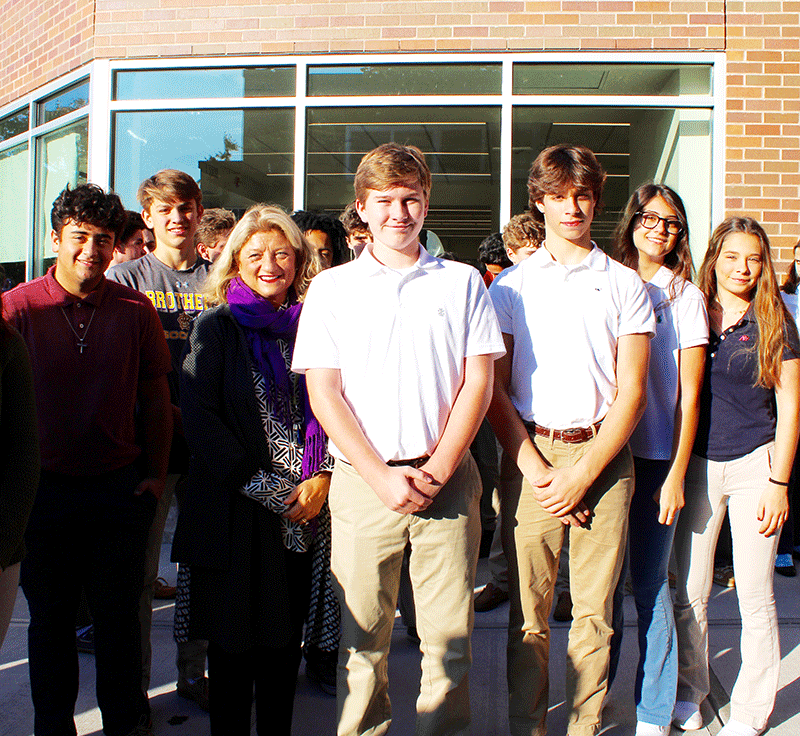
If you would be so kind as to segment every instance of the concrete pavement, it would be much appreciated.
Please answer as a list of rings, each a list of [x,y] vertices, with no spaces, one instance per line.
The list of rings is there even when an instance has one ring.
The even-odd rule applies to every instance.
[[[471,682],[472,736],[494,736],[508,733],[505,670],[507,603],[492,612],[476,614],[473,642],[474,663]],[[153,668],[150,695],[156,736],[206,736],[209,732],[207,714],[175,694],[175,647],[172,637],[173,601],[156,601],[153,620]],[[798,736],[800,732],[800,578],[788,579],[776,575],[775,587],[781,633],[782,673],[775,710],[770,721],[769,736]],[[740,626],[735,591],[714,586],[709,610],[711,663],[717,681],[707,714],[708,728],[692,733],[704,736],[716,734],[729,715],[727,698],[738,670]],[[0,654],[0,736],[31,736],[33,719],[27,671],[26,632],[28,616],[24,595],[20,592],[7,639]],[[398,617],[389,662],[394,719],[391,734],[413,734],[414,702],[419,680],[419,651],[406,637]],[[604,714],[604,736],[632,736],[635,725],[633,687],[637,650],[633,599],[626,597],[626,627],[618,675]],[[335,699],[321,693],[300,671],[293,733],[297,736],[333,736],[335,732]],[[568,624],[552,624],[549,734],[561,736],[565,733],[567,715],[564,703],[565,652]],[[95,673],[92,655],[79,655],[81,676],[76,718],[79,735],[101,734],[101,723],[94,696]],[[161,573],[168,581],[175,582],[175,566],[169,563],[169,539],[162,548]],[[478,573],[481,584],[487,579],[486,561],[481,559]]]

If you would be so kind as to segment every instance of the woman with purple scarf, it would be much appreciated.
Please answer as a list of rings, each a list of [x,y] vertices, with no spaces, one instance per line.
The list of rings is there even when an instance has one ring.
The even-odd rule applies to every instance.
[[[183,365],[181,394],[184,425],[192,456],[186,492],[173,542],[173,558],[187,566],[182,587],[188,594],[188,624],[191,637],[208,640],[210,721],[212,735],[249,735],[254,686],[258,734],[290,734],[303,624],[308,611],[312,569],[326,563],[327,504],[330,476],[325,435],[310,410],[304,379],[289,370],[303,294],[315,270],[315,261],[295,223],[278,207],[257,204],[246,212],[229,237],[227,245],[210,274],[205,291],[206,304],[215,305],[196,319]]]

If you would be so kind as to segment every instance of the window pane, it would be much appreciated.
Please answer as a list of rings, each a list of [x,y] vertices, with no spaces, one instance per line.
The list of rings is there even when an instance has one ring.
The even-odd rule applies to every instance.
[[[501,94],[501,66],[497,64],[398,64],[394,65],[363,65],[311,66],[308,71],[308,95],[313,96],[417,95],[464,95]]]
[[[29,156],[27,143],[0,153],[0,182],[13,182],[14,186],[0,186],[0,230],[3,234],[0,244],[0,265],[4,271],[0,275],[0,291],[4,291],[24,281],[27,249],[27,230],[28,218],[27,189]]]
[[[295,68],[291,66],[278,67],[177,69],[167,70],[136,70],[116,72],[114,76],[114,100],[154,99],[216,98],[290,96],[295,95]]]
[[[114,190],[118,192],[127,208],[139,209],[136,197],[138,186],[144,179],[165,168],[174,168],[186,172],[196,179],[202,190],[204,206],[229,208],[240,215],[251,205],[258,202],[276,203],[288,209],[293,203],[294,109],[268,109],[270,110],[170,111],[117,113],[114,117]]]
[[[430,208],[425,227],[435,232],[446,249],[464,258],[476,259],[479,241],[497,229],[499,223],[500,111],[497,107],[404,107],[400,108],[313,108],[308,110],[306,204],[307,209],[328,211],[337,216],[353,198],[353,176],[363,155],[380,144],[393,141],[418,146],[425,154],[433,176]]]
[[[594,151],[608,175],[603,197],[605,208],[596,215],[592,230],[593,239],[606,250],[610,249],[612,232],[631,193],[642,183],[652,180],[668,184],[681,195],[687,209],[695,259],[704,252],[710,231],[711,175],[711,111],[706,109],[688,110],[641,108],[590,108],[516,107],[513,112],[512,215],[528,209],[527,176],[531,163],[544,148],[558,144],[584,145]]]
[[[89,81],[85,80],[38,103],[38,124],[46,123],[86,106],[89,101]]]
[[[88,120],[84,118],[73,124],[38,138],[36,170],[36,237],[37,251],[35,275],[41,275],[54,260],[49,246],[50,214],[53,202],[68,183],[70,187],[87,182]]]
[[[518,63],[513,66],[513,94],[562,95],[645,95],[651,96],[711,95],[711,65],[655,64],[540,64]]]
[[[21,110],[6,116],[0,119],[0,142],[27,131],[29,127],[29,109],[26,107]]]

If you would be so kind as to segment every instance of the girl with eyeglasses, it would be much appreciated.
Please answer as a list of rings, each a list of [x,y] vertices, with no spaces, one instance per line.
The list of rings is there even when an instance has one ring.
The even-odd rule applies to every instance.
[[[665,185],[650,183],[640,186],[630,198],[614,237],[618,260],[636,270],[645,283],[656,315],[656,334],[652,341],[645,412],[629,440],[634,459],[636,481],[629,514],[629,566],[638,615],[640,654],[634,686],[637,718],[636,736],[665,736],[669,733],[675,702],[678,665],[675,627],[668,583],[668,565],[677,515],[684,504],[683,483],[698,422],[698,405],[708,332],[704,295],[690,281],[692,270],[687,217],[679,195]],[[617,660],[622,629],[623,570],[615,597],[614,636],[612,643],[612,676]]]
[[[714,550],[725,513],[729,515],[733,541],[733,561],[742,626],[741,647],[742,664],[731,694],[731,717],[717,736],[758,736],[766,727],[777,693],[780,658],[778,627],[773,592],[773,569],[779,532],[788,515],[787,488],[798,439],[798,418],[800,408],[800,343],[795,325],[782,302],[771,258],[769,240],[759,223],[750,217],[730,217],[715,229],[697,279],[707,301],[711,329],[697,436],[686,476],[686,503],[676,529],[675,554],[678,569],[675,614],[679,645],[679,680],[674,724],[683,729],[697,729],[703,726],[699,708],[709,691],[707,604],[712,582]]]

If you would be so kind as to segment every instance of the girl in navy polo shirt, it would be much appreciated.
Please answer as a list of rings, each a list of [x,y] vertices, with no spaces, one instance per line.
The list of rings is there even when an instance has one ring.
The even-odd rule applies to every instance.
[[[668,736],[676,697],[678,663],[676,634],[668,582],[668,566],[677,513],[684,504],[683,483],[697,427],[699,398],[708,333],[708,323],[704,295],[691,283],[692,265],[686,212],[681,198],[667,186],[651,183],[640,186],[631,197],[614,235],[618,259],[637,271],[645,284],[656,315],[656,334],[652,341],[647,390],[647,407],[629,442],[635,462],[635,488],[630,507],[629,566],[638,615],[640,653],[635,684],[636,736]],[[612,671],[616,669],[622,632],[623,573],[615,595]]]
[[[731,717],[718,736],[755,736],[765,730],[778,687],[780,653],[772,581],[778,534],[788,515],[787,488],[798,438],[798,416],[800,409],[800,348],[796,328],[782,301],[772,263],[768,238],[761,226],[752,218],[732,216],[719,225],[714,232],[697,280],[707,299],[711,331],[696,441],[686,477],[686,504],[679,519],[675,543],[679,577],[675,608],[679,645],[679,677],[675,724],[684,730],[702,727],[699,705],[709,693],[707,603],[712,581],[714,548],[727,509],[732,530],[734,567],[742,624],[741,649],[742,663],[731,697]]]

